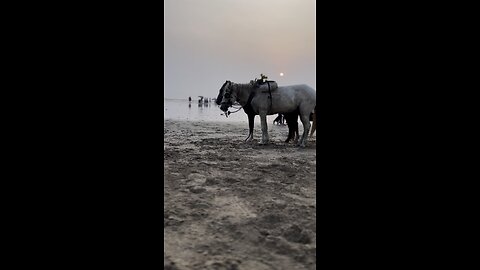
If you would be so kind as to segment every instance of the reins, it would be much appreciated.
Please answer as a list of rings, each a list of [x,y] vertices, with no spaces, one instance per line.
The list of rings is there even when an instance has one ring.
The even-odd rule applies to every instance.
[[[237,110],[232,112],[228,111],[225,113],[220,114],[223,115],[225,115],[228,119],[228,115],[230,115],[230,114],[238,112],[239,110],[243,108],[244,107],[240,105],[240,106]],[[233,108],[233,105],[232,106]]]
[[[240,107],[235,111],[231,112],[227,110],[227,112],[221,114],[221,115],[225,115],[228,119],[228,115],[235,113],[241,110],[241,109],[249,106],[254,95],[255,94],[253,90],[250,94],[246,104],[243,106],[239,103],[237,101],[237,103]],[[246,84],[235,84],[237,87],[240,86],[243,88],[244,87],[246,87]],[[232,103],[231,107],[235,106]]]

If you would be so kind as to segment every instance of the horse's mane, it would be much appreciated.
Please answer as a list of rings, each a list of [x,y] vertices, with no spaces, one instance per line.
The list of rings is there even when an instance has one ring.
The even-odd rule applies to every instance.
[[[237,88],[253,88],[254,83],[253,85],[252,81],[248,82],[250,83],[236,83],[232,82],[232,86],[235,86]]]
[[[226,82],[221,86],[220,90],[222,90],[225,86],[226,84],[230,82],[231,81],[226,80],[228,81],[224,81]]]
[[[225,82],[221,87],[219,91],[219,95],[221,95],[224,91],[225,87],[227,84],[231,84],[231,82],[227,80],[226,82],[225,80]]]
[[[224,89],[226,85],[227,84],[231,83],[228,79],[221,87],[219,91],[219,93],[216,100],[216,104],[217,102],[218,106],[223,98]]]

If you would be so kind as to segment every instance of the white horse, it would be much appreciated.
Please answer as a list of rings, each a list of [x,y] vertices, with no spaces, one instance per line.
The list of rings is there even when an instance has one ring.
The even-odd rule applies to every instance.
[[[220,109],[225,112],[232,106],[234,102],[238,102],[243,107],[250,106],[254,113],[260,116],[262,132],[262,139],[260,144],[267,144],[269,140],[266,116],[281,113],[290,113],[298,110],[300,118],[304,127],[304,132],[298,144],[300,146],[305,147],[310,126],[310,115],[312,111],[316,110],[316,91],[312,88],[306,85],[279,86],[277,89],[271,91],[271,95],[265,88],[256,88],[253,83],[241,84],[231,82],[226,85],[221,104]]]

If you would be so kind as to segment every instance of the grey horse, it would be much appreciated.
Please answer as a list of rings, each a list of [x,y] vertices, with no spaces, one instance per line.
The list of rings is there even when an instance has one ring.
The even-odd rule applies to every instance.
[[[294,139],[294,142],[297,143],[299,138],[298,133],[298,113],[299,112],[295,111],[284,115],[289,129],[288,138],[284,141],[287,143],[292,139]],[[254,118],[259,113],[255,113],[249,104],[242,106],[244,112],[248,115],[249,134],[245,140],[245,142],[249,142],[253,140]],[[227,80],[222,86],[219,91],[219,93],[215,101],[217,105],[221,104],[226,87],[232,83]],[[256,83],[252,81],[251,84]]]
[[[304,128],[304,131],[301,138],[298,143],[299,146],[305,147],[310,126],[310,114],[316,110],[316,91],[312,88],[305,84],[286,86],[280,86],[270,93],[256,88],[252,82],[244,84],[232,83],[226,85],[221,103],[220,109],[225,112],[237,101],[242,107],[249,106],[254,113],[260,116],[262,132],[262,139],[260,144],[268,144],[269,140],[266,116],[281,113],[290,113],[297,110]],[[256,91],[252,98],[249,99],[253,91]]]

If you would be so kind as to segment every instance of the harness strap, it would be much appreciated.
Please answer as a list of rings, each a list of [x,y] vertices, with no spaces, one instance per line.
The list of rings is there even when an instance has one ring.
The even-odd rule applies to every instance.
[[[246,105],[244,106],[248,106],[250,105],[252,100],[255,95],[255,91],[251,91],[251,92],[248,99]]]
[[[270,82],[275,82],[273,81],[269,81],[267,80],[262,84],[266,83],[268,86],[268,90],[270,102],[270,108],[269,113],[271,113],[272,109],[272,104],[273,100],[272,98]],[[252,98],[254,93],[252,92],[249,97],[249,99],[246,106],[250,104]],[[260,86],[262,83],[259,83],[258,81],[254,84],[254,88],[260,88]]]
[[[251,105],[251,102],[253,98],[255,95],[255,91],[251,91],[250,95],[249,96],[246,104],[244,105],[246,106],[240,106],[236,111],[232,112],[228,111],[228,112],[224,114],[228,117],[229,114],[238,112],[242,107],[247,114],[251,114],[254,113],[253,109]]]
[[[270,114],[272,110],[272,98],[270,84],[268,80],[267,83],[269,92],[270,104]]]
[[[253,109],[251,105],[251,102],[253,98],[255,95],[255,91],[251,91],[251,92],[248,98],[247,102],[245,106],[243,106],[244,110],[247,114],[249,113],[253,113]]]

